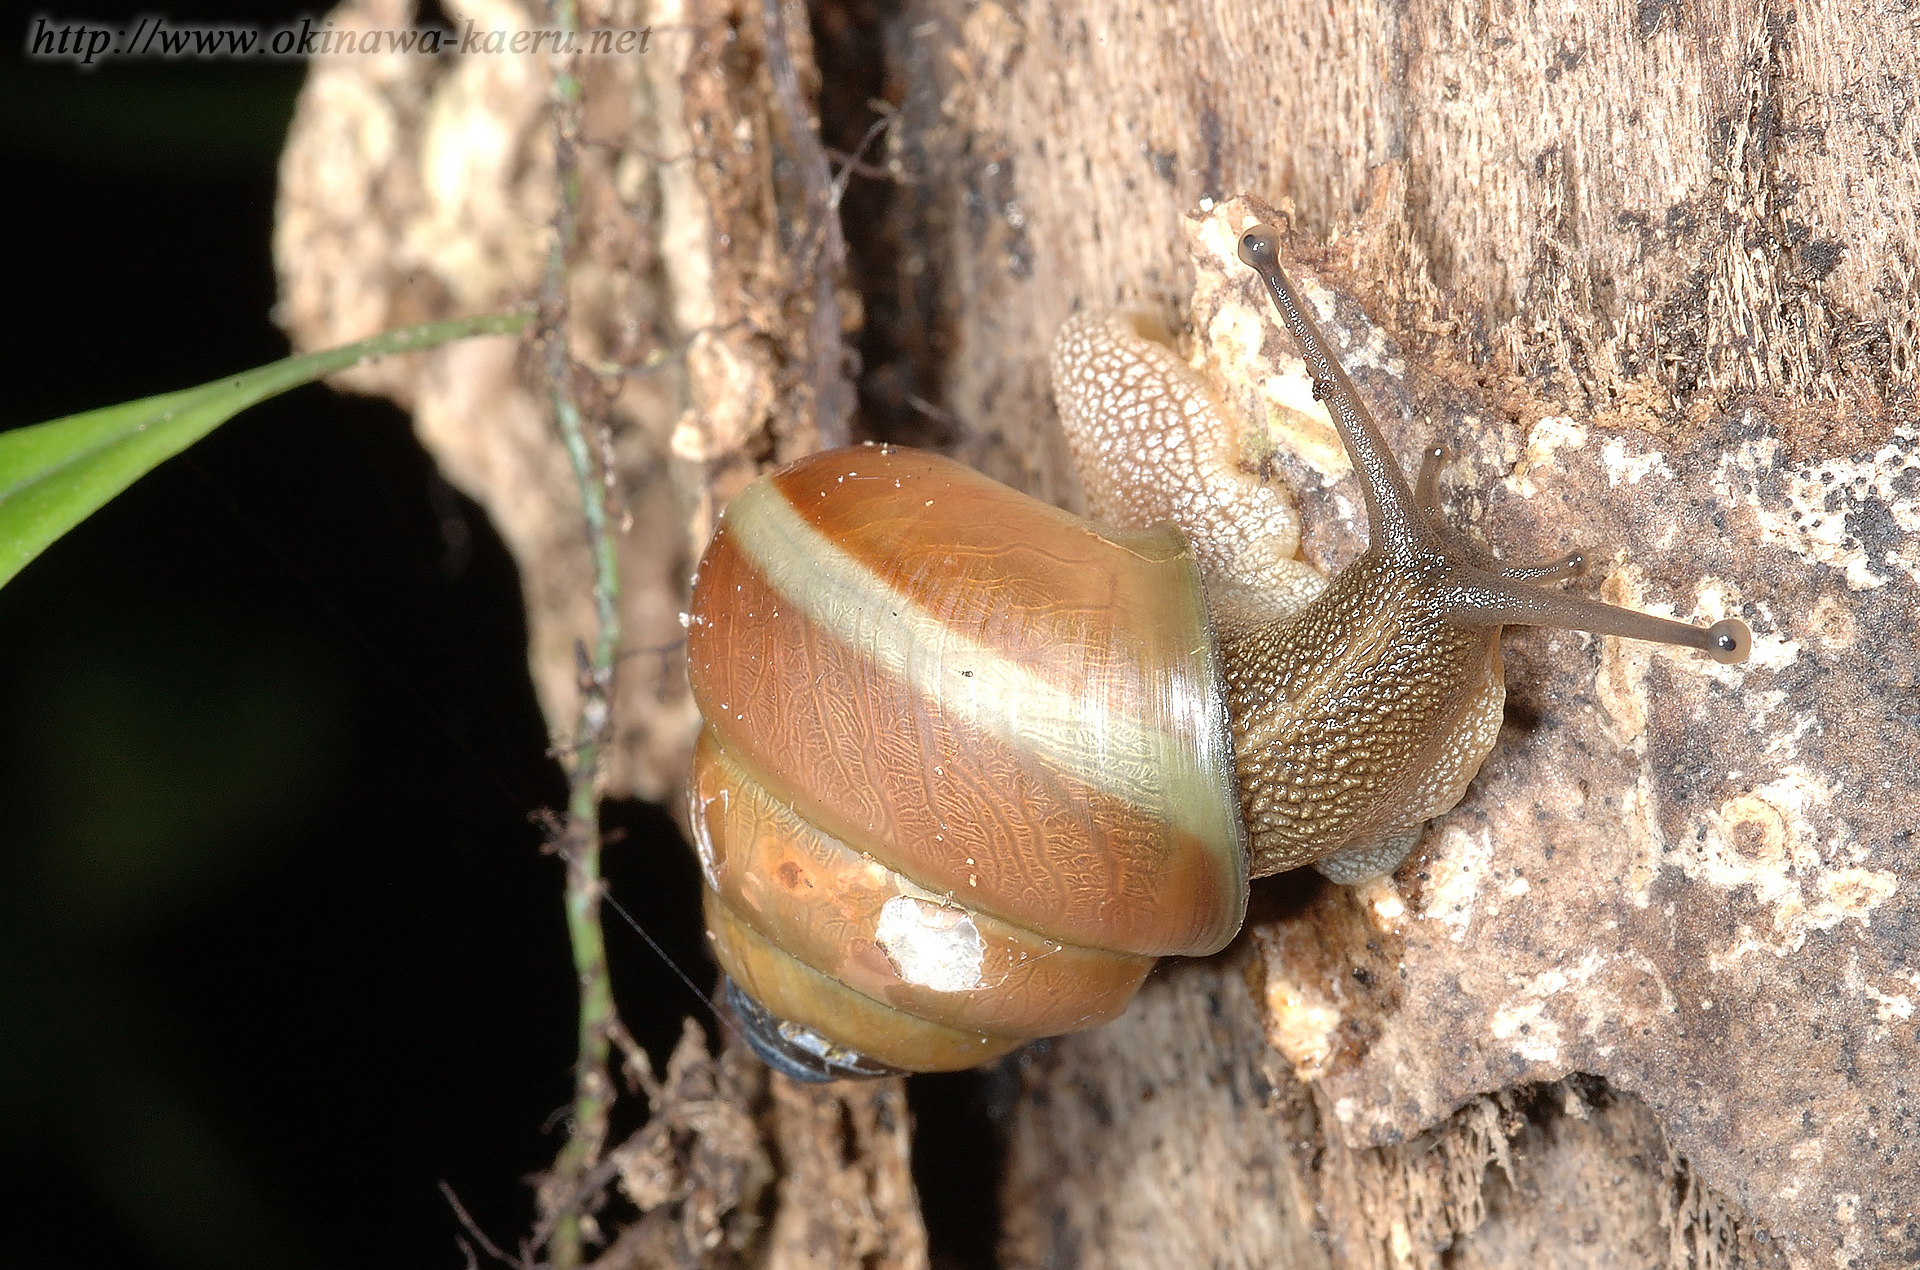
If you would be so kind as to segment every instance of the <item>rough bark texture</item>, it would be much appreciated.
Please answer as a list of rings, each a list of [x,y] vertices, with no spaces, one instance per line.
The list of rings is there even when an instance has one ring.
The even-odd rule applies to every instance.
[[[1062,502],[1074,499],[1043,378],[1051,332],[1078,305],[1149,308],[1265,434],[1310,526],[1304,555],[1337,568],[1360,543],[1356,495],[1319,419],[1284,382],[1297,362],[1269,321],[1257,348],[1229,338],[1258,303],[1220,245],[1252,196],[1290,211],[1289,262],[1332,303],[1333,335],[1401,454],[1437,437],[1455,446],[1449,508],[1512,557],[1589,547],[1607,599],[1695,618],[1740,612],[1756,629],[1746,668],[1558,633],[1508,639],[1509,726],[1463,804],[1434,825],[1394,883],[1352,892],[1294,879],[1265,889],[1238,952],[1157,975],[1124,1021],[1009,1059],[1006,1265],[1911,1265],[1920,1259],[1920,1143],[1916,1143],[1920,742],[1920,438],[1911,393],[1920,339],[1920,30],[1899,6],[1459,3],[1071,5],[928,0],[882,16],[828,3],[814,13],[827,87],[874,73],[847,50],[884,46],[894,192],[885,214],[847,222],[861,297],[817,283],[819,186],[770,68],[760,6],[693,0],[588,15],[656,30],[645,57],[595,66],[587,86],[596,139],[572,309],[576,348],[602,368],[616,485],[626,508],[631,643],[671,648],[686,567],[718,504],[756,468],[833,430],[831,330],[868,312],[865,425],[893,436],[909,418],[997,476]],[[317,66],[287,155],[280,236],[287,323],[304,346],[533,294],[552,206],[538,65],[484,57],[449,66],[354,59]],[[586,557],[564,466],[510,348],[475,345],[358,381],[406,400],[448,472],[493,511],[526,576],[535,680],[555,723],[571,716],[572,642],[589,618]],[[762,1091],[737,1084],[784,1175],[762,1223],[692,1256],[782,1264],[925,1265],[897,1091]],[[672,786],[692,725],[670,652],[622,678],[623,789],[656,796]],[[787,5],[788,48],[803,89],[813,68],[806,22]],[[497,0],[457,7],[497,26],[530,20]],[[753,1207],[762,1191],[743,1184],[704,1203]],[[401,17],[366,0],[359,21]]]
[[[1187,965],[1168,973],[1122,1022],[1065,1046],[1031,1050],[1014,1060],[1024,1105],[1012,1124],[1010,1192],[1034,1195],[1009,1214],[1006,1264],[1156,1267],[1169,1265],[1567,1267],[1779,1265],[1783,1258],[1673,1156],[1659,1122],[1644,1103],[1589,1077],[1513,1087],[1476,1097],[1405,1143],[1355,1149],[1338,1130],[1323,1092],[1260,1044],[1260,1018],[1242,981]]]

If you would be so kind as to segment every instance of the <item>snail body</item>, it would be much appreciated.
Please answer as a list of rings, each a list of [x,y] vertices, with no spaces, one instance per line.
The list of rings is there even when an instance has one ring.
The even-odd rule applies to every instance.
[[[1296,558],[1299,524],[1285,500],[1232,457],[1233,435],[1205,384],[1169,350],[1123,319],[1077,317],[1055,343],[1054,389],[1097,523],[1076,518],[934,455],[875,446],[814,455],[762,479],[731,503],[698,570],[689,615],[689,673],[704,720],[690,802],[710,936],[747,1039],[776,1067],[808,1080],[970,1066],[1032,1038],[1096,1025],[1120,1013],[1157,956],[1217,952],[1243,920],[1247,878],[1312,863],[1339,882],[1395,868],[1426,820],[1455,804],[1495,741],[1504,697],[1498,639],[1502,624],[1546,624],[1688,645],[1727,661],[1744,658],[1748,636],[1738,621],[1701,629],[1538,587],[1580,571],[1579,555],[1531,568],[1503,568],[1445,529],[1437,513],[1438,448],[1411,487],[1277,262],[1277,234],[1258,226],[1242,237],[1240,257],[1260,274],[1330,408],[1364,488],[1371,533],[1367,552],[1330,581]]]

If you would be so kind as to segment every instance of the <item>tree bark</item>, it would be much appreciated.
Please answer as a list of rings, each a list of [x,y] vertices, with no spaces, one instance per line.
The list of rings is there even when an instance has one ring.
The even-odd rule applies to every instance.
[[[1920,439],[1911,392],[1920,336],[1920,32],[1911,9],[1841,1],[1549,6],[1433,0],[1336,6],[1185,0],[1157,6],[916,0],[901,11],[786,4],[781,41],[758,0],[587,7],[588,24],[652,26],[649,52],[588,76],[593,143],[571,317],[575,347],[601,366],[611,468],[628,510],[629,629],[656,654],[621,682],[622,792],[669,795],[693,727],[672,649],[687,570],[720,504],[755,471],[841,428],[838,331],[864,352],[856,435],[935,438],[999,478],[1070,505],[1075,498],[1044,378],[1051,333],[1076,306],[1145,307],[1274,441],[1309,525],[1304,555],[1336,568],[1364,541],[1352,480],[1215,331],[1253,296],[1214,232],[1235,216],[1277,209],[1289,222],[1289,267],[1336,297],[1336,338],[1398,452],[1450,442],[1449,514],[1515,558],[1589,548],[1605,599],[1690,617],[1746,616],[1757,651],[1745,668],[1559,633],[1508,637],[1508,725],[1476,783],[1390,883],[1350,891],[1293,877],[1258,888],[1248,933],[1224,956],[1159,972],[1123,1021],[1006,1059],[1004,1265],[1911,1265],[1920,1254],[1920,1148],[1915,1138],[1920,756]],[[480,57],[446,66],[353,59],[316,65],[286,157],[278,248],[288,325],[303,346],[339,342],[409,317],[491,308],[535,293],[552,203],[541,111],[545,68]],[[688,1264],[926,1265],[897,1088],[800,1090],[685,1049],[654,1110],[685,1130],[629,1145],[628,1220],[674,1210]],[[562,463],[510,349],[473,346],[356,380],[407,401],[448,473],[492,510],[527,576],[532,671],[555,727],[572,715],[572,641],[588,620],[587,564]],[[876,162],[892,176],[832,208],[794,91],[819,101],[828,143],[852,150],[878,94],[894,113]],[[702,1099],[738,1107],[763,1134],[732,1171],[701,1165]],[[488,25],[539,23],[503,0],[449,7]],[[338,21],[403,22],[391,0],[365,0]],[[837,271],[820,218],[840,210],[849,260]],[[783,1171],[772,1189],[753,1184],[756,1149]]]

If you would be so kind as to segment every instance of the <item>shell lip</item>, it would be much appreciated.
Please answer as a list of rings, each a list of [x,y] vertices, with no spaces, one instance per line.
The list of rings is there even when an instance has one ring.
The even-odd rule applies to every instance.
[[[879,1061],[830,1040],[810,1028],[777,1018],[767,1007],[737,985],[730,976],[723,976],[721,996],[738,1023],[740,1032],[750,1048],[768,1066],[795,1081],[821,1083],[844,1079],[872,1079],[907,1074],[905,1070]]]

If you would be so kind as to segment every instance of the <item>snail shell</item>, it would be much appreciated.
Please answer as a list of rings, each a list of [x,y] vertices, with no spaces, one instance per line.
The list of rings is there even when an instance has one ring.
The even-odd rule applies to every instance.
[[[690,805],[715,953],[732,980],[774,1015],[906,1071],[968,1066],[1031,1038],[1094,1026],[1119,1014],[1157,955],[1215,952],[1233,937],[1245,910],[1248,863],[1235,805],[1226,697],[1193,555],[1179,529],[1105,530],[931,454],[876,446],[815,454],[755,483],[729,506],[697,573],[689,624],[689,673],[703,717]]]

